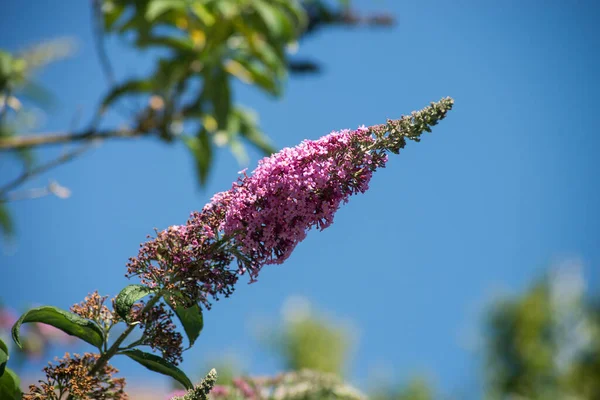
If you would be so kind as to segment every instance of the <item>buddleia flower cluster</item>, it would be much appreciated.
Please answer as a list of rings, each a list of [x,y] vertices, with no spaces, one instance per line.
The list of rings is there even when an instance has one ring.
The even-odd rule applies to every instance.
[[[62,359],[57,359],[55,363],[50,363],[44,370],[47,380],[39,381],[38,385],[30,385],[28,393],[23,395],[23,400],[34,400],[38,399],[51,400],[59,400],[64,398],[83,399],[126,400],[129,396],[124,392],[125,382],[124,378],[114,378],[113,375],[119,371],[107,363],[98,373],[92,376],[88,373],[100,356],[96,354],[87,353],[83,355],[66,353]]]
[[[264,265],[283,263],[312,228],[323,230],[333,223],[335,212],[353,195],[367,191],[373,173],[386,165],[389,153],[397,154],[406,144],[407,140],[419,141],[421,135],[439,122],[453,106],[452,98],[445,98],[420,111],[385,124],[331,133],[317,140],[307,140],[295,147],[285,149],[260,161],[258,167],[249,175],[244,172],[228,191],[219,193],[199,212],[194,212],[185,225],[169,227],[141,245],[139,254],[128,262],[128,277],[139,276],[143,284],[170,293],[172,302],[188,305],[199,303],[209,308],[212,300],[231,294],[240,275],[248,274],[251,282],[256,280]]]

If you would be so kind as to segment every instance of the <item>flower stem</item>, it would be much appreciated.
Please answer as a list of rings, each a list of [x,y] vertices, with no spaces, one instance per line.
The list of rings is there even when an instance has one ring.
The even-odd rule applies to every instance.
[[[90,370],[89,375],[92,376],[96,375],[108,362],[114,355],[116,355],[122,343],[135,328],[136,325],[129,325],[125,331],[120,335],[107,351],[102,354],[95,364]],[[143,309],[141,313],[143,315],[149,311],[162,297],[162,292],[160,292],[150,299]]]

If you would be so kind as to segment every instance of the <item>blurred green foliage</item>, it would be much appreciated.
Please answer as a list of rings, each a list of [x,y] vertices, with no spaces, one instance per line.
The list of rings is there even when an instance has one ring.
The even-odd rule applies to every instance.
[[[490,399],[524,398],[529,399],[600,399],[600,307],[586,298],[581,279],[571,272],[558,272],[538,282],[522,294],[498,302],[489,313],[484,337],[486,341],[487,393]]]
[[[484,371],[486,378],[482,386],[483,393],[469,393],[468,398],[484,397],[491,400],[512,399],[544,400],[549,399],[592,400],[600,399],[600,304],[590,300],[590,296],[586,295],[583,278],[577,269],[559,268],[554,270],[521,293],[509,295],[492,303],[486,310],[483,328]],[[286,371],[296,371],[311,370],[340,376],[348,367],[349,331],[303,308],[303,312],[290,311],[285,316],[283,324],[268,335],[266,344],[281,360]],[[430,400],[438,398],[456,398],[438,393],[431,382],[423,377],[415,377],[406,381],[389,381],[377,383],[369,396],[374,400]]]
[[[341,376],[347,364],[350,340],[348,332],[326,320],[309,314],[298,318],[290,319],[275,336],[274,346],[278,355],[282,360],[286,370],[298,371],[304,369],[336,374]]]
[[[30,149],[48,144],[97,142],[115,137],[153,137],[168,143],[182,142],[191,153],[200,186],[207,182],[214,158],[215,147],[227,146],[241,164],[247,162],[246,144],[252,145],[265,155],[275,150],[271,140],[260,128],[257,115],[250,109],[239,104],[234,93],[233,81],[238,80],[274,97],[281,97],[287,73],[312,73],[320,71],[317,61],[290,59],[290,49],[296,49],[301,37],[321,27],[340,24],[353,25],[362,24],[387,26],[394,20],[388,16],[362,17],[351,13],[348,0],[331,1],[313,0],[92,0],[94,33],[97,53],[107,79],[109,87],[86,129],[66,128],[62,135],[22,135],[22,131],[29,131],[33,126],[14,117],[25,115],[20,98],[31,96],[39,104],[49,104],[50,94],[31,79],[31,73],[36,69],[67,54],[59,42],[44,42],[31,51],[15,55],[0,50],[0,150],[19,154],[23,162],[23,175],[0,186],[0,228],[6,233],[12,232],[12,223],[5,203],[11,199],[10,193],[32,176],[73,159],[68,157],[46,166],[35,166]],[[115,76],[105,40],[107,36],[122,36],[136,52],[147,52],[152,55],[151,74],[122,78]],[[116,127],[106,127],[102,119],[110,111],[118,112],[122,120]]]

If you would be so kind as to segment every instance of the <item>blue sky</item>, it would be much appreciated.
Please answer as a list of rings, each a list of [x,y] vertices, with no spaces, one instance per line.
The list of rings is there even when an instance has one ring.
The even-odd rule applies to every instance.
[[[292,295],[307,297],[316,308],[358,328],[358,345],[348,377],[365,387],[372,372],[385,365],[399,379],[418,373],[428,374],[442,392],[460,397],[476,388],[481,359],[471,344],[481,323],[481,310],[497,293],[523,290],[554,261],[575,258],[582,260],[590,291],[599,292],[600,201],[596,96],[599,90],[600,9],[594,2],[530,1],[355,1],[358,11],[385,11],[396,15],[399,24],[392,29],[325,30],[301,43],[300,54],[323,62],[322,75],[289,79],[283,99],[274,100],[243,84],[235,85],[235,101],[258,110],[262,126],[279,147],[295,145],[305,138],[317,138],[334,130],[384,122],[446,96],[455,97],[455,110],[419,144],[411,143],[374,176],[369,193],[353,198],[337,215],[333,226],[322,232],[312,232],[284,265],[265,268],[257,284],[240,283],[233,297],[217,303],[205,317],[205,330],[182,366],[192,374],[201,372],[199,365],[224,353],[235,353],[253,373],[271,373],[280,369],[276,360],[257,345],[251,330],[265,321],[277,322],[285,299]],[[197,189],[191,160],[183,146],[144,140],[127,142],[108,142],[76,161],[29,183],[41,187],[52,177],[74,192],[68,200],[51,198],[11,203],[18,238],[0,253],[4,301],[17,309],[35,303],[67,307],[95,289],[114,296],[126,283],[125,263],[152,229],[185,222],[190,211],[200,209],[216,191],[227,189],[241,168],[226,150],[220,151],[207,189]],[[74,36],[80,48],[72,58],[50,66],[37,79],[58,96],[57,106],[48,116],[42,130],[61,130],[70,124],[79,109],[87,117],[106,88],[92,44],[88,2],[69,0],[58,2],[36,2],[34,7],[10,0],[2,5],[0,47],[15,51],[49,37]],[[116,39],[108,46],[120,79],[148,70],[148,56],[141,56]],[[142,382],[151,375],[122,360],[115,364]],[[19,170],[5,155],[1,160],[3,182]],[[251,170],[259,158],[252,152]]]

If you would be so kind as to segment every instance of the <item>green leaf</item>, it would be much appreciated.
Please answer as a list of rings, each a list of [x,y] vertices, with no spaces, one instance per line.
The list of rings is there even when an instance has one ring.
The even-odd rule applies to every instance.
[[[104,334],[97,324],[76,314],[68,312],[52,306],[41,306],[30,310],[23,314],[15,324],[12,329],[12,336],[15,343],[22,348],[20,340],[20,328],[23,323],[39,322],[47,324],[55,327],[70,335],[75,336],[99,348],[104,344]]]
[[[117,296],[115,300],[115,309],[118,315],[126,321],[128,320],[130,310],[133,305],[141,299],[146,296],[156,291],[144,285],[137,284],[133,284],[125,287]]]
[[[184,386],[188,390],[193,388],[193,384],[184,372],[171,363],[158,356],[135,349],[129,350],[122,351],[118,354],[124,354],[150,370],[172,377]]]
[[[10,369],[6,368],[5,372],[0,378],[0,399],[5,400],[20,400],[22,397],[22,393],[20,389],[20,380],[18,376]]]
[[[215,22],[215,17],[208,10],[206,6],[197,1],[192,3],[191,9],[193,13],[204,25],[208,27],[212,26]]]
[[[5,343],[0,339],[0,377],[4,374],[5,368],[9,358],[8,354],[8,350]]]
[[[236,160],[239,164],[243,166],[247,166],[249,159],[248,155],[245,148],[243,144],[239,139],[237,135],[229,138],[229,147]]]
[[[206,184],[213,156],[210,135],[203,125],[195,137],[183,137],[183,141],[190,151],[194,159],[197,173],[200,184],[202,187]]]
[[[191,348],[203,329],[203,316],[201,308],[196,304],[190,307],[186,308],[182,306],[176,306],[167,300],[168,304],[178,317],[185,331],[189,341],[189,348]]]
[[[109,31],[114,28],[116,22],[120,19],[123,14],[125,10],[125,4],[115,4],[114,2],[110,2],[110,7],[103,11],[104,27],[105,31]]]
[[[267,92],[275,96],[279,96],[281,93],[280,83],[274,75],[272,71],[267,70],[261,63],[246,59],[236,59],[237,65],[236,63],[237,68],[243,71],[244,75],[248,76],[250,83],[254,83]],[[230,68],[227,71],[237,76]]]
[[[4,351],[8,356],[9,350],[8,352],[8,347],[4,341],[0,338],[0,350]]]
[[[216,76],[213,84],[211,84],[211,98],[214,110],[214,115],[217,121],[218,129],[226,129],[227,125],[227,122],[231,108],[231,95],[228,74],[221,69]]]
[[[275,7],[268,2],[263,0],[254,0],[253,5],[267,28],[270,36],[280,37],[284,36],[290,40],[292,31],[290,21]]]
[[[5,235],[8,236],[13,235],[14,231],[13,223],[5,203],[0,201],[0,228]]]
[[[256,116],[251,111],[241,108],[236,108],[236,113],[238,116],[240,123],[240,135],[250,142],[253,145],[267,155],[273,154],[276,150],[267,135],[266,135],[258,128]]]
[[[154,85],[152,80],[134,80],[136,79],[127,81],[111,90],[104,99],[102,103],[103,108],[108,106],[121,97],[125,95],[132,94],[151,93],[154,89]]]
[[[145,17],[147,21],[152,21],[169,10],[174,9],[185,10],[185,0],[152,0],[148,5],[146,9]]]

